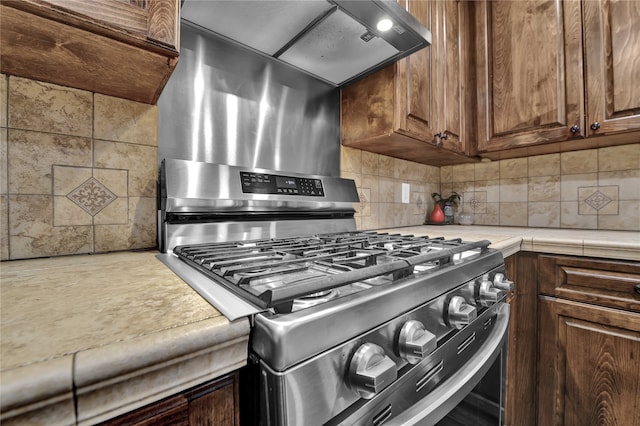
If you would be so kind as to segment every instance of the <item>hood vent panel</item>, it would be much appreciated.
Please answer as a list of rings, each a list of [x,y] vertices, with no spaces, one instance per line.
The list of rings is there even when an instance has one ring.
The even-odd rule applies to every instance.
[[[432,34],[394,0],[277,0],[265,1],[243,0],[184,0],[181,13],[183,19],[258,52],[284,62],[334,86],[344,86],[410,54],[430,44]],[[383,33],[376,28],[377,22],[383,18],[390,19],[393,26]]]

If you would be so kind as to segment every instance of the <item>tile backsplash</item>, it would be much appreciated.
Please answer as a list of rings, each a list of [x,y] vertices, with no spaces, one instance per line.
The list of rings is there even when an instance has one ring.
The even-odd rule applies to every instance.
[[[342,175],[355,180],[361,197],[361,204],[356,208],[358,229],[369,229],[422,224],[434,205],[430,195],[434,191],[447,196],[454,190],[463,197],[455,212],[473,213],[475,224],[487,225],[640,231],[640,142],[635,144],[514,159],[451,166],[431,167],[344,147],[342,151]],[[400,203],[401,183],[411,183],[411,205]],[[383,186],[389,190],[385,193],[380,192]]]
[[[28,258],[156,247],[156,190],[158,143],[158,107],[56,85],[0,74],[0,260]],[[489,162],[440,167],[429,166],[341,146],[341,174],[356,181],[361,201],[356,207],[357,229],[372,229],[423,224],[433,205],[431,192],[449,193],[454,190],[463,196],[457,211],[473,212],[475,224],[491,225],[640,231],[640,140],[636,144]],[[408,190],[408,203],[402,203],[403,184]]]
[[[156,247],[156,241],[157,107],[70,88],[17,77],[0,75],[1,99],[0,140],[0,218],[1,260]]]

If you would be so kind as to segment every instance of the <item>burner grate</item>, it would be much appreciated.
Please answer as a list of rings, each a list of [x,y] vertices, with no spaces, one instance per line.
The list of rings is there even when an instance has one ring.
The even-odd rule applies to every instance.
[[[368,232],[346,232],[331,234],[322,234],[289,238],[176,246],[174,253],[181,259],[261,307],[291,306],[292,301],[316,294],[331,294],[333,299],[339,292],[330,293],[329,291],[340,287],[357,284],[361,290],[373,286],[386,285],[411,276],[429,273],[433,270],[461,263],[482,253],[490,243],[486,241],[468,243],[458,239],[431,238]]]

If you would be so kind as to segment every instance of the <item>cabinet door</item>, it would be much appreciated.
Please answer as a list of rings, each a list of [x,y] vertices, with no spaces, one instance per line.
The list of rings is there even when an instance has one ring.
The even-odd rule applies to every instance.
[[[539,342],[538,425],[640,425],[640,314],[541,296],[539,307],[540,319]]]
[[[432,26],[434,49],[434,58],[432,72],[432,84],[435,88],[435,109],[437,113],[436,131],[445,136],[439,139],[443,148],[456,152],[466,153],[465,126],[468,122],[468,110],[470,103],[467,94],[469,37],[469,25],[468,18],[469,3],[457,1],[433,1],[435,19],[432,19]]]
[[[42,0],[58,8],[67,10],[75,14],[84,15],[96,21],[138,36],[142,42],[153,42],[175,50],[179,50],[179,6],[177,0],[155,0],[151,1],[137,0]]]
[[[588,134],[611,134],[640,128],[640,2],[636,0],[589,0],[583,2],[584,36],[584,58],[586,73],[587,95],[587,114]]]
[[[499,1],[475,2],[475,20],[477,27],[476,47],[478,122],[478,152],[486,152],[566,140],[584,134],[583,116],[584,102],[582,72],[582,43],[580,5],[577,1],[546,0]]]
[[[433,66],[433,46],[422,49],[399,61],[397,65],[396,97],[398,101],[398,106],[395,119],[399,132],[420,140],[432,141],[435,129],[436,110],[434,104],[435,89],[432,78]],[[427,28],[433,28],[432,19],[432,4],[437,2],[413,0],[401,0],[400,3]],[[432,34],[432,40],[436,39],[437,34]]]

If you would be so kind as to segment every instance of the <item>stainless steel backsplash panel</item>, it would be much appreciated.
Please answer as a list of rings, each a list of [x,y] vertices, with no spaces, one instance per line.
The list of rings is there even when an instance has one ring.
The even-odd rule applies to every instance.
[[[158,102],[159,114],[159,159],[171,158],[330,176],[340,176],[340,96],[339,89],[188,23],[182,22],[181,27],[180,59]]]

